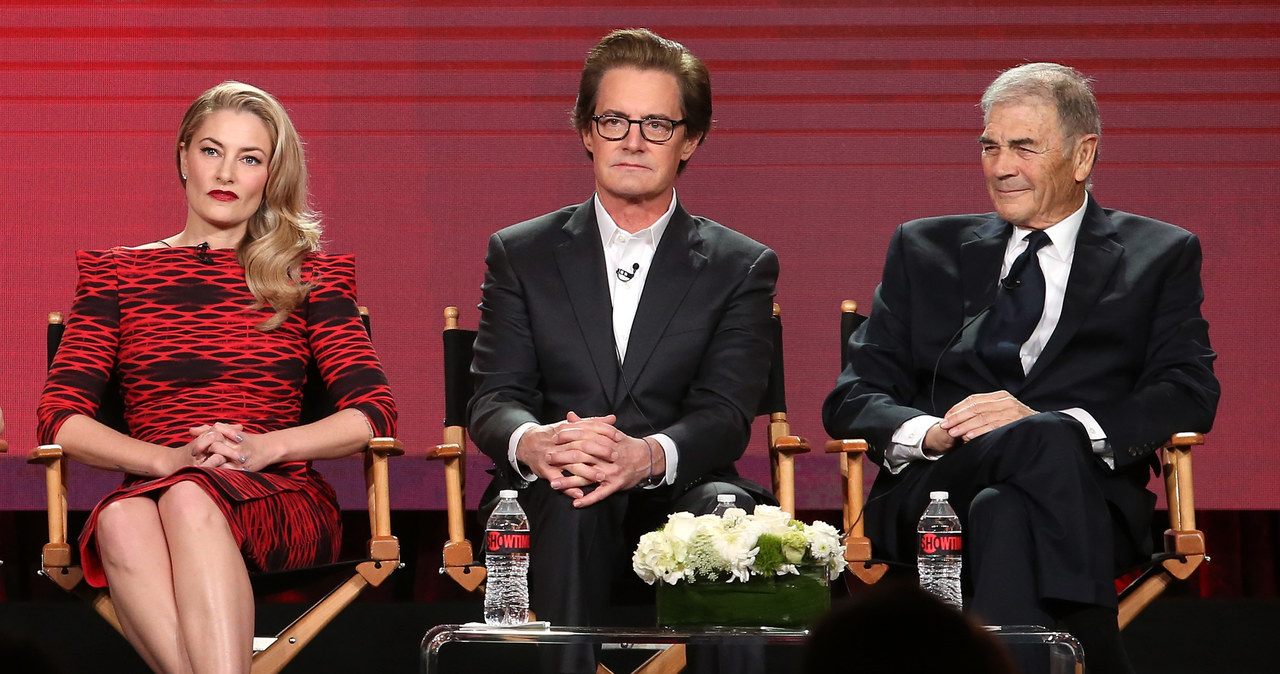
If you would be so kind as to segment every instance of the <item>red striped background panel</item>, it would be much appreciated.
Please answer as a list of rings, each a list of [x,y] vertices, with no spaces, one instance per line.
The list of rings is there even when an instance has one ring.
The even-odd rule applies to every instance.
[[[1094,77],[1105,124],[1095,194],[1103,205],[1172,221],[1198,234],[1204,242],[1206,301],[1224,394],[1211,445],[1196,454],[1197,503],[1201,508],[1280,509],[1280,487],[1258,477],[1280,474],[1280,458],[1265,439],[1280,393],[1280,357],[1273,346],[1280,278],[1269,252],[1280,246],[1275,170],[1280,159],[1280,7],[1261,0],[1228,4],[1070,0],[1032,9],[1012,0],[905,1],[888,3],[664,0],[617,10],[592,2],[450,2],[334,2],[184,3],[0,2],[0,184],[4,185],[3,316],[6,373],[0,394],[14,455],[0,461],[0,508],[40,508],[42,484],[20,458],[34,442],[34,407],[43,379],[43,315],[69,305],[74,281],[73,250],[152,241],[178,231],[185,209],[173,162],[174,131],[188,102],[202,90],[224,79],[243,79],[272,91],[287,105],[308,146],[314,203],[326,216],[328,249],[358,255],[362,299],[375,315],[376,343],[402,409],[402,435],[414,456],[399,462],[393,500],[401,508],[443,508],[440,470],[419,460],[424,448],[438,441],[442,405],[438,334],[444,305],[461,305],[464,325],[475,323],[486,236],[498,228],[586,198],[593,189],[589,165],[567,121],[584,52],[610,28],[643,25],[687,44],[711,66],[716,124],[677,187],[686,206],[774,246],[783,264],[779,290],[786,328],[790,415],[795,432],[822,443],[819,405],[836,377],[838,302],[849,297],[869,305],[892,229],[905,220],[929,215],[989,210],[977,163],[978,95],[999,70],[1030,60],[1064,61]],[[800,459],[800,508],[831,508],[839,502],[835,460],[819,453]],[[81,469],[75,507],[89,507],[116,478]],[[746,473],[768,482],[761,432],[744,460]],[[358,489],[342,495],[348,508],[364,506]],[[329,470],[357,472],[358,461]]]

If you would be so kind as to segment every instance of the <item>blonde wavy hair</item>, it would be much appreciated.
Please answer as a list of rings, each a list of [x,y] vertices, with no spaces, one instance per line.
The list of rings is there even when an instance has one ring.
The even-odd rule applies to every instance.
[[[206,91],[191,104],[181,123],[176,144],[176,157],[180,179],[185,187],[181,166],[183,148],[189,146],[195,133],[209,115],[222,110],[251,113],[263,121],[270,136],[272,148],[268,163],[268,177],[260,207],[249,219],[245,236],[237,247],[237,259],[244,268],[247,284],[255,299],[254,310],[269,305],[275,314],[255,327],[261,331],[269,331],[279,326],[304,302],[311,286],[301,280],[301,265],[306,255],[318,249],[321,235],[320,217],[307,203],[306,170],[303,145],[283,106],[270,94],[253,86],[235,81],[226,81]]]

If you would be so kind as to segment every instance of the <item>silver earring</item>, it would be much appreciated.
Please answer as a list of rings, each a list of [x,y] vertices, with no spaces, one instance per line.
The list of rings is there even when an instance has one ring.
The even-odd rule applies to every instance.
[[[182,172],[181,177],[184,182],[187,180],[187,177],[185,173],[183,173]]]

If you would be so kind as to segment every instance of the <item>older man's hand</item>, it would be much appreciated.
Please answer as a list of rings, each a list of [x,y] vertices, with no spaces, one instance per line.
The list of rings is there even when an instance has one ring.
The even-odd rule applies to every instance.
[[[966,442],[1010,423],[1037,413],[1006,391],[1000,391],[971,395],[958,403],[949,410],[938,427],[952,437]]]

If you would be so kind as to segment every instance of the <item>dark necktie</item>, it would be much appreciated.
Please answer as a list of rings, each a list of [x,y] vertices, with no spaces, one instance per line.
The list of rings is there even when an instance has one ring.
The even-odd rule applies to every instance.
[[[1045,280],[1037,258],[1037,251],[1051,240],[1045,232],[1037,230],[1026,237],[1027,247],[1014,261],[1007,276],[1001,280],[997,298],[990,317],[984,324],[979,336],[978,351],[983,359],[1007,388],[1021,382],[1025,376],[1019,354],[1022,346],[1031,335],[1044,310]]]

